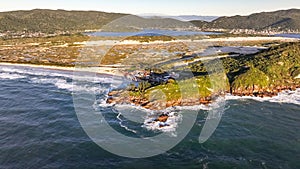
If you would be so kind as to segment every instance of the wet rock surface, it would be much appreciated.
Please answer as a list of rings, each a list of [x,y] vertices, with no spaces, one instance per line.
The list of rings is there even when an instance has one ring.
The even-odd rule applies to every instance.
[[[180,106],[192,106],[201,104],[206,105],[207,105],[213,102],[216,98],[220,96],[224,96],[224,94],[216,94],[212,96],[206,97],[202,97],[198,99],[179,99],[166,101],[158,100],[151,101],[146,99],[147,98],[142,98],[134,96],[129,96],[125,94],[124,95],[124,91],[112,91],[108,93],[108,96],[107,103],[112,104],[132,104],[143,107],[143,108],[153,110],[163,110],[169,107]],[[300,87],[299,83],[294,85],[288,86],[278,86],[270,88],[260,88],[256,86],[250,88],[244,89],[240,88],[236,89],[232,89],[229,93],[234,96],[241,96],[266,97],[272,97],[277,96],[280,92],[288,90],[293,91]],[[163,117],[159,118],[159,122],[160,121],[167,117],[165,117],[164,115]]]

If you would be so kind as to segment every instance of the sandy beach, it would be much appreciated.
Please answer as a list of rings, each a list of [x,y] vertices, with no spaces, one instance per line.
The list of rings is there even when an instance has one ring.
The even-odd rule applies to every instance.
[[[194,40],[183,40],[161,41],[155,41],[147,43],[143,42],[127,40],[122,42],[119,42],[119,44],[114,40],[110,41],[104,40],[106,41],[97,41],[93,42],[93,41],[82,42],[82,44],[89,45],[93,44],[94,45],[113,45],[111,44],[118,45],[137,45],[139,44],[144,45],[151,44],[172,43],[177,43],[181,42],[186,43],[193,43],[214,42],[247,42],[254,41],[252,42],[261,41],[268,41],[272,42],[276,41],[283,42],[293,42],[298,41],[300,40],[296,38],[276,37],[227,37],[225,38],[214,38],[210,39]],[[0,66],[3,65],[19,66],[40,68],[56,70],[75,71],[79,71],[95,73],[113,75],[122,76],[123,74],[118,71],[119,69],[114,65],[103,66],[95,67],[80,67],[74,66],[76,67],[61,66],[51,65],[47,65],[39,64],[41,65],[22,63],[18,63],[0,62]]]
[[[14,63],[10,63],[0,62],[0,67],[1,65],[8,66],[12,66],[27,67],[40,68],[54,70],[74,71],[76,71],[87,72],[100,74],[115,75],[121,75],[117,68],[107,67],[88,67],[84,68],[80,67],[70,67],[60,66],[44,65],[26,64]]]
[[[135,40],[108,40],[92,41],[94,40],[82,42],[80,43],[81,45],[90,46],[98,45],[99,46],[105,46],[124,45],[138,45],[157,44],[178,43],[181,42],[189,43],[192,42],[197,43],[197,42],[201,43],[206,42],[238,42],[257,41],[268,41],[273,42],[271,41],[290,42],[295,42],[300,40],[300,39],[295,38],[281,37],[235,37],[215,38],[208,38],[202,37],[205,39],[198,40],[194,40],[178,39],[169,41],[165,41],[157,40],[159,41],[142,42]]]

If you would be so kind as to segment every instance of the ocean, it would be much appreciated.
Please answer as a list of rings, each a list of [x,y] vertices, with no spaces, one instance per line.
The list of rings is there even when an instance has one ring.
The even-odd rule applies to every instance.
[[[148,120],[149,111],[137,109],[139,113],[134,113],[134,106],[121,106],[109,105],[105,103],[106,93],[112,88],[121,84],[114,76],[100,74],[96,75],[90,74],[74,79],[73,72],[67,71],[9,65],[0,65],[0,168],[31,168],[116,168],[120,169],[127,168],[160,168],[164,169],[189,168],[219,169],[230,168],[261,168],[296,169],[300,168],[300,90],[292,92],[283,92],[277,97],[264,99],[248,97],[243,98],[226,95],[221,120],[216,129],[206,142],[200,144],[198,140],[209,111],[215,107],[200,106],[196,107],[197,111],[196,118],[190,129],[178,143],[165,152],[146,158],[130,158],[117,155],[98,145],[84,126],[78,114],[78,109],[86,110],[86,115],[90,116],[88,110],[94,110],[96,115],[102,115],[107,123],[119,133],[128,137],[144,139],[149,138],[153,142],[157,141],[150,138],[166,132],[166,137],[175,138],[179,137],[180,119],[188,115],[175,110],[177,119],[167,130],[160,130],[154,126],[146,127],[142,120]],[[135,144],[126,140],[117,140],[101,130],[94,133],[99,136],[99,142],[116,141],[125,148]],[[86,104],[78,105],[73,93],[85,93],[95,97],[80,98],[93,102],[93,105]],[[131,112],[131,117],[126,118],[120,114],[121,110]],[[133,116],[137,117],[140,123],[130,121]],[[96,119],[91,121],[89,125],[101,122]],[[183,109],[195,110],[195,107],[187,107]]]

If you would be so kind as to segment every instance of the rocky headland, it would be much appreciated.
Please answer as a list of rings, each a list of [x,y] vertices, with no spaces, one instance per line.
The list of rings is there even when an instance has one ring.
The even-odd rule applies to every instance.
[[[231,57],[221,58],[227,78],[224,81],[222,87],[215,91],[211,91],[211,83],[208,75],[196,76],[200,73],[204,73],[205,69],[201,63],[193,64],[189,65],[195,76],[195,80],[198,85],[198,92],[196,97],[191,91],[189,99],[188,97],[182,98],[178,89],[178,85],[174,79],[164,73],[160,75],[156,73],[149,73],[150,78],[140,80],[137,84],[121,90],[114,90],[108,93],[107,103],[122,104],[132,104],[153,110],[162,110],[168,107],[177,106],[191,106],[201,104],[208,104],[214,101],[218,96],[228,94],[236,96],[272,97],[285,90],[295,90],[300,87],[300,42],[292,42],[271,47],[255,54],[245,55],[241,55],[237,57]],[[153,84],[150,79],[157,79],[161,78],[161,83]],[[159,96],[153,99],[152,96],[158,89],[163,93],[158,93]]]

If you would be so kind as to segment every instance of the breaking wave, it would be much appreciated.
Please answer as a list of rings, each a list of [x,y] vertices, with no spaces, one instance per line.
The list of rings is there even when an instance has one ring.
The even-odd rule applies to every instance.
[[[101,96],[97,98],[94,105],[94,109],[103,108],[113,108],[119,110],[117,113],[117,118],[121,127],[131,132],[136,133],[136,131],[127,126],[119,116],[126,116],[126,110],[135,110],[143,113],[143,117],[142,121],[139,121],[143,128],[149,130],[165,132],[169,132],[176,136],[176,129],[182,120],[182,116],[181,111],[187,110],[198,111],[202,110],[207,111],[213,110],[216,104],[217,106],[219,102],[208,105],[182,106],[170,107],[162,111],[158,111],[148,110],[140,106],[132,105],[115,105],[106,103],[106,95],[110,89],[120,85],[123,79],[116,79],[111,77],[111,76],[90,74],[85,76],[76,75],[74,76],[72,71],[51,70],[39,68],[7,66],[0,66],[0,79],[5,79],[12,80],[23,79],[29,83],[38,84],[49,84],[54,86],[59,89],[66,90],[72,92],[77,91],[92,92]],[[242,97],[229,95],[224,96],[226,101],[233,100],[237,100],[250,99],[265,102],[286,103],[300,105],[300,89],[293,91],[283,91],[276,96],[271,98],[266,97],[264,98],[246,96]],[[168,115],[167,121],[163,122],[155,120],[162,114]],[[133,116],[127,115],[128,118]]]
[[[243,96],[242,97],[238,96],[226,95],[226,100],[237,100],[246,99],[250,99],[262,102],[269,102],[280,103],[284,103],[300,105],[300,90],[299,88],[294,91],[284,91],[280,92],[277,96],[271,97],[267,97],[261,98],[261,97]]]
[[[26,76],[16,74],[4,73],[0,73],[0,79],[11,79],[9,80],[15,79],[19,79],[26,78]]]

